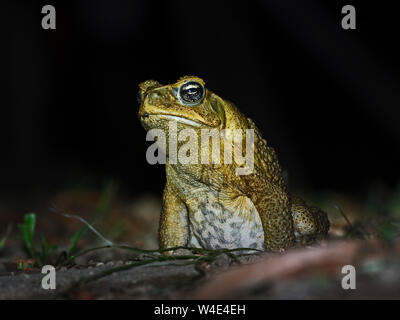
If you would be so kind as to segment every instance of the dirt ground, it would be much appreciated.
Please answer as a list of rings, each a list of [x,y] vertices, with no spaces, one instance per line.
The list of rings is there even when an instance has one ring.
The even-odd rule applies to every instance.
[[[383,254],[383,248],[376,243],[370,244],[373,250],[366,250],[366,246],[357,242],[333,243],[323,248],[296,249],[284,254],[265,254],[247,257],[242,265],[233,264],[229,257],[223,255],[211,264],[204,264],[202,273],[192,265],[185,265],[177,261],[165,262],[156,262],[149,265],[136,267],[126,271],[117,272],[87,284],[79,282],[110,268],[130,264],[133,260],[125,261],[121,260],[104,263],[92,260],[87,263],[69,268],[61,267],[56,273],[56,290],[44,290],[41,285],[43,276],[38,268],[29,272],[15,271],[7,271],[7,263],[3,258],[0,265],[3,271],[0,276],[0,299],[400,299],[400,265],[399,260],[400,242],[393,248]],[[356,270],[356,289],[343,290],[341,283],[344,276],[341,272],[342,267],[348,264],[354,265]]]
[[[47,290],[41,287],[43,276],[40,266],[36,265],[31,270],[18,268],[18,261],[28,259],[17,225],[23,222],[23,210],[5,208],[1,219],[0,240],[6,225],[13,224],[13,229],[0,253],[0,299],[400,299],[400,239],[396,234],[389,241],[373,235],[364,239],[344,235],[357,227],[357,219],[352,213],[359,212],[358,204],[337,196],[335,200],[348,215],[349,223],[332,209],[327,210],[332,223],[330,238],[308,246],[294,248],[281,253],[256,253],[238,257],[225,253],[216,254],[212,259],[193,264],[202,254],[186,251],[181,255],[191,255],[195,258],[159,261],[137,266],[132,266],[162,256],[158,253],[150,254],[139,254],[116,248],[107,248],[86,254],[75,259],[68,266],[56,265],[56,290]],[[157,249],[157,233],[160,204],[158,197],[146,195],[130,202],[114,199],[98,228],[109,239],[113,239],[114,243],[125,243],[138,248]],[[55,243],[59,245],[55,255],[65,250],[70,235],[80,227],[80,222],[49,212],[45,205],[36,207],[37,217],[37,233],[43,233],[49,243]],[[77,213],[88,220],[102,194],[67,192],[52,197],[50,201],[67,212]],[[342,270],[347,264],[355,267],[355,289],[343,289],[343,283],[350,283],[342,279],[349,273]],[[79,249],[83,250],[104,244],[96,237],[89,233],[79,242]],[[126,271],[114,269],[126,266]],[[107,275],[107,270],[114,270]]]

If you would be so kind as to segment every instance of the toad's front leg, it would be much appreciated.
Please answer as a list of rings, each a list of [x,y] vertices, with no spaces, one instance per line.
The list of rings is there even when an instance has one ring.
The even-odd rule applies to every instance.
[[[179,198],[176,191],[174,191],[171,185],[167,182],[163,195],[163,201],[161,213],[159,232],[159,239],[160,249],[165,249],[173,247],[183,246],[187,245],[189,236],[188,213],[186,206]],[[164,254],[172,254],[172,251],[168,251]]]

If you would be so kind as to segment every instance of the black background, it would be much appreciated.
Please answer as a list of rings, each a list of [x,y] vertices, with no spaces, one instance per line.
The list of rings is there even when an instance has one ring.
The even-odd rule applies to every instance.
[[[3,77],[0,124],[1,157],[0,162],[0,188],[2,195],[22,196],[65,187],[72,181],[115,179],[128,194],[147,192],[162,193],[165,167],[148,165],[145,158],[146,149],[150,143],[145,141],[145,132],[138,121],[136,96],[138,83],[149,78],[169,84],[184,75],[196,75],[205,79],[207,87],[219,95],[234,102],[240,110],[255,121],[269,143],[276,149],[283,167],[288,171],[290,185],[294,188],[304,188],[362,193],[377,182],[393,188],[397,183],[400,139],[399,111],[400,103],[399,76],[399,10],[387,1],[362,2],[269,0],[265,1],[149,1],[94,0],[90,1],[1,1],[1,14]],[[341,8],[348,3],[354,5],[357,11],[357,30],[343,30],[341,26]],[[54,4],[57,14],[57,30],[41,29],[41,7],[46,4]]]

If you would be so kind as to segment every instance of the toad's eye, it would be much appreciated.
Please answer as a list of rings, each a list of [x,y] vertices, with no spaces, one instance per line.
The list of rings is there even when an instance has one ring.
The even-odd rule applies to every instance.
[[[190,81],[181,85],[178,92],[178,97],[181,103],[185,105],[192,106],[201,103],[204,98],[205,92],[204,87],[199,83],[194,81]]]

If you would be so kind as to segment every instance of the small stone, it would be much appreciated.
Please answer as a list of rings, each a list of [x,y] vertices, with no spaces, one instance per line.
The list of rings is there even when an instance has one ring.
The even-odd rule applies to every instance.
[[[173,255],[193,255],[192,251],[188,249],[178,249],[173,251]]]
[[[229,266],[231,263],[231,258],[226,254],[224,253],[217,256],[214,261],[214,265],[220,267],[229,267]]]
[[[140,253],[137,257],[138,260],[140,261],[148,259],[149,255],[146,253]]]
[[[100,267],[104,266],[104,263],[102,262],[100,262],[96,264],[96,267]]]

